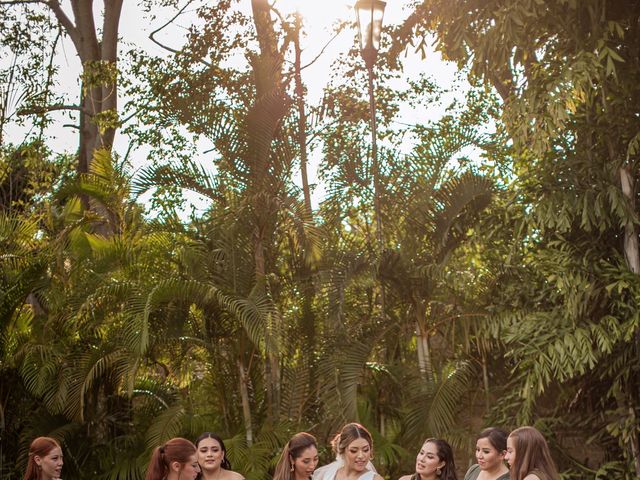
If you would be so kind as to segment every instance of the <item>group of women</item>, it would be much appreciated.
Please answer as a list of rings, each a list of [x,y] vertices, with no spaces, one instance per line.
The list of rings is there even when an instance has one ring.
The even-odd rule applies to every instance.
[[[383,480],[373,465],[373,440],[366,428],[357,423],[348,423],[333,439],[332,446],[337,460],[318,469],[318,445],[314,436],[305,432],[295,434],[285,446],[274,471],[273,480]],[[476,441],[476,464],[471,467],[464,476],[464,480],[559,480],[558,474],[545,439],[539,431],[532,427],[521,427],[508,434],[502,430],[492,427],[481,432]],[[147,470],[145,480],[243,480],[243,476],[231,470],[223,440],[214,433],[207,432],[201,435],[195,443],[183,438],[174,438],[154,449]],[[423,444],[417,455],[414,473],[403,476],[399,480],[458,480],[451,446],[444,439],[428,438]],[[47,437],[37,437],[31,444],[24,480],[59,480],[63,464],[62,448],[54,439]]]

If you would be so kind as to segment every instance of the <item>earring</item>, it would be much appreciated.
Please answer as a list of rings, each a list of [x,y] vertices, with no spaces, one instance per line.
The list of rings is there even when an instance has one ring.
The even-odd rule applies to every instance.
[[[295,469],[294,464],[291,464],[291,466],[290,471],[293,472],[294,472]]]
[[[439,476],[441,475],[441,469],[438,467],[436,470],[436,475]]]

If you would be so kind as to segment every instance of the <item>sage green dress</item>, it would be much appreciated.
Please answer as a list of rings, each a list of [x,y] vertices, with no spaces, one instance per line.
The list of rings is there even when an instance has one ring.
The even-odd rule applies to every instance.
[[[464,476],[464,480],[476,480],[478,477],[481,471],[480,467],[478,464],[474,464],[476,465],[471,466]],[[495,479],[498,480],[510,480],[510,476],[508,472]]]

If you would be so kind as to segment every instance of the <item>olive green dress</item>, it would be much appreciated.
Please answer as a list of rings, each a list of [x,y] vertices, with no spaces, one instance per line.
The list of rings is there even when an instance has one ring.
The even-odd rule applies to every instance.
[[[480,466],[477,464],[471,466],[464,476],[464,480],[476,480],[478,477],[481,471]],[[498,480],[510,480],[510,476],[508,472],[495,479]]]

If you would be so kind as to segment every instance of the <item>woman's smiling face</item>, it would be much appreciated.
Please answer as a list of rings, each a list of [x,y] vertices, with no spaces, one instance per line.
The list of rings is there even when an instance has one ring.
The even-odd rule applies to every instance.
[[[366,470],[367,465],[371,457],[371,447],[368,441],[363,438],[358,438],[350,443],[345,450],[344,455],[345,465],[350,469],[360,472]]]
[[[492,471],[500,467],[504,459],[505,452],[499,452],[490,442],[489,438],[481,438],[477,440],[476,447],[476,457],[478,464],[482,470]]]

